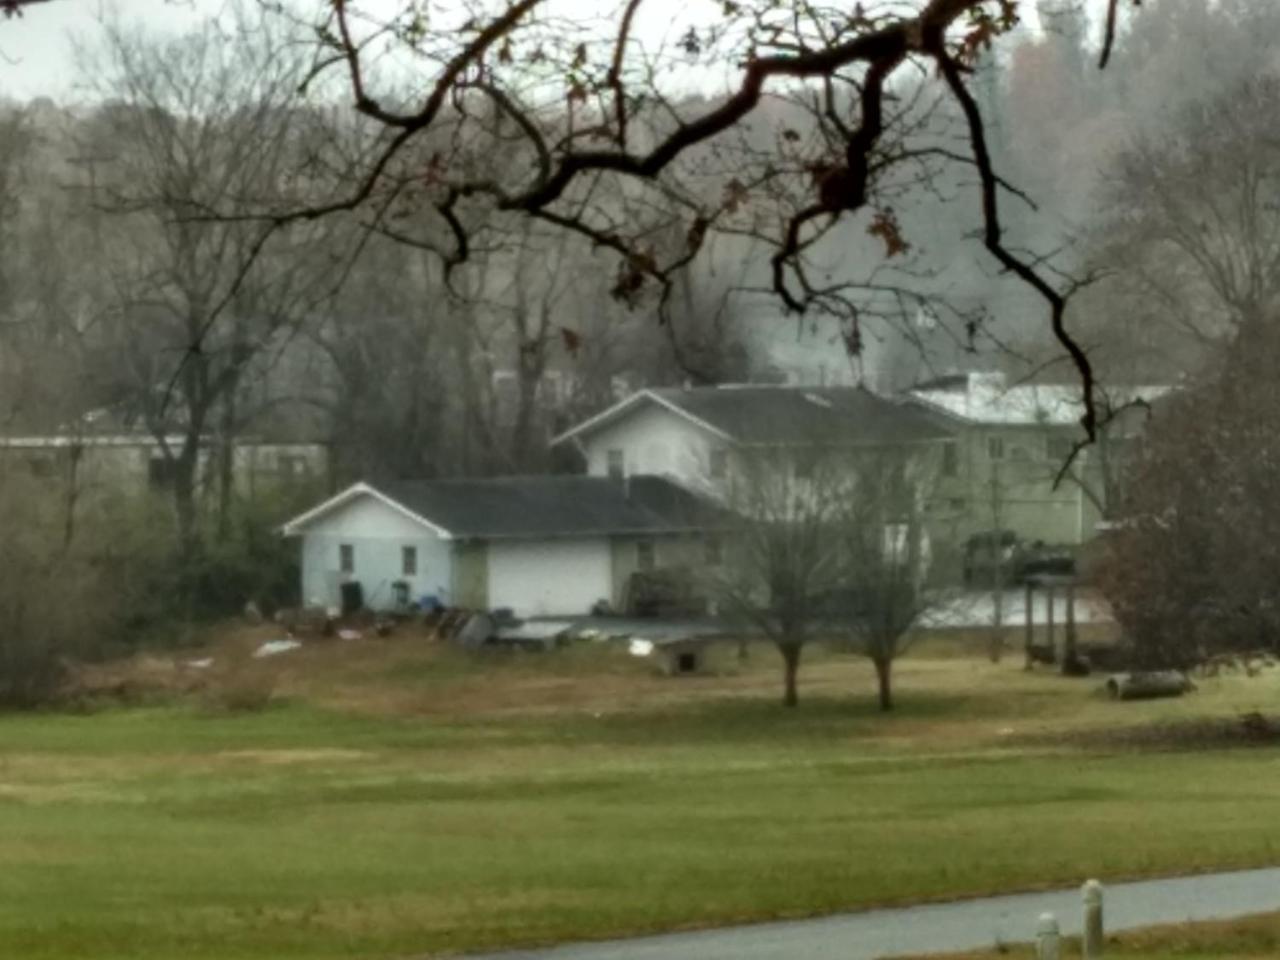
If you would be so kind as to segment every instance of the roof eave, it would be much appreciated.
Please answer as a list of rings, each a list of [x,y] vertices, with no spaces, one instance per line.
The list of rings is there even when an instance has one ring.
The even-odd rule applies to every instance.
[[[625,416],[633,408],[648,400],[704,430],[728,442],[734,443],[738,442],[737,438],[688,411],[678,404],[658,394],[649,388],[644,388],[551,440],[550,445],[555,446],[569,439],[580,439],[585,435],[592,433]]]
[[[303,535],[310,524],[361,496],[371,496],[388,507],[430,530],[441,539],[457,539],[454,533],[430,520],[399,501],[383,493],[367,483],[362,481],[354,484],[308,511],[290,520],[277,529],[279,533],[286,537]]]

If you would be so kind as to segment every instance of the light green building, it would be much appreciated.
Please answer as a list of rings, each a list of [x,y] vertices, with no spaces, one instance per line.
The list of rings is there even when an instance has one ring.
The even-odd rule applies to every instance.
[[[970,373],[943,377],[919,385],[909,392],[909,399],[951,425],[955,434],[944,450],[931,509],[934,534],[959,544],[978,531],[1011,530],[1023,541],[1074,546],[1091,540],[1103,519],[1126,444],[1142,426],[1143,414],[1137,407],[1107,425],[1097,444],[1078,447],[1085,437],[1080,424],[1082,404],[1079,384],[1008,384],[1000,373]],[[1114,407],[1136,399],[1151,399],[1168,391],[1163,387],[1131,387],[1103,398]]]

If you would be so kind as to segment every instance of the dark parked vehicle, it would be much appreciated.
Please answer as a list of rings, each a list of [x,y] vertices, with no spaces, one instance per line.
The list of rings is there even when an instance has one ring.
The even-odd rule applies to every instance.
[[[992,585],[998,582],[1012,585],[1021,578],[1024,559],[1024,549],[1013,530],[992,530],[975,533],[965,543],[963,572],[965,585]]]
[[[1030,544],[1020,540],[1012,530],[979,532],[966,541],[964,557],[964,578],[966,585],[992,586],[997,582],[1006,586],[1021,584],[1033,577],[1073,577],[1076,572],[1076,561],[1074,553],[1070,548],[1045,544],[1040,541]]]
[[[1025,550],[1023,554],[1019,580],[1026,580],[1033,577],[1054,577],[1068,578],[1076,576],[1076,559],[1073,551],[1066,547],[1049,545],[1037,542]]]

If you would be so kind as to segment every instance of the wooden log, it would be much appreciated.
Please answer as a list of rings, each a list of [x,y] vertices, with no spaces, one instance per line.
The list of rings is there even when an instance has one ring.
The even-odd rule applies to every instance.
[[[1194,688],[1184,673],[1173,670],[1120,673],[1111,675],[1106,682],[1106,688],[1112,699],[1123,700],[1183,695]]]

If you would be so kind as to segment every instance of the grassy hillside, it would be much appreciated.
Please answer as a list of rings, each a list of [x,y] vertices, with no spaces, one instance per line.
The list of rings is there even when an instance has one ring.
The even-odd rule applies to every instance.
[[[860,661],[815,656],[799,710],[778,707],[774,655],[764,648],[724,676],[670,679],[653,676],[645,662],[593,646],[553,656],[519,654],[472,657],[413,638],[333,642],[263,661],[244,654],[271,631],[263,628],[216,641],[205,671],[145,661],[96,679],[149,705],[0,718],[0,939],[8,955],[39,960],[382,958],[818,913],[864,906],[1131,876],[1274,863],[1280,832],[1272,813],[1280,782],[1280,749],[1195,749],[1205,738],[1175,724],[1275,702],[1277,677],[1222,677],[1187,700],[1115,705],[1091,694],[1096,683],[1022,672],[1017,664],[924,654],[901,668],[900,713],[882,718],[872,709],[872,676]],[[1159,749],[1136,753],[1114,728],[1160,724]],[[244,691],[273,693],[263,710],[229,710]]]

